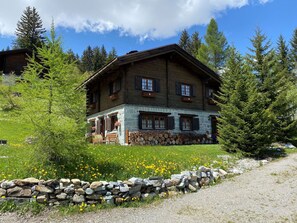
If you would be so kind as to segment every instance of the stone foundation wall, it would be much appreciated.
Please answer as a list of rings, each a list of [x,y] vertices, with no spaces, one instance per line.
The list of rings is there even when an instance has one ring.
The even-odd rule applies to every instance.
[[[134,177],[126,181],[118,181],[114,182],[98,181],[90,183],[76,179],[40,180],[33,178],[29,178],[18,180],[7,181],[7,180],[0,181],[0,202],[8,200],[13,200],[17,202],[21,202],[26,201],[30,202],[34,201],[51,206],[58,205],[81,204],[81,203],[92,204],[97,204],[104,203],[120,205],[121,203],[150,198],[155,196],[164,197],[175,195],[179,193],[195,192],[202,187],[211,184],[228,173],[223,170],[219,169],[212,170],[212,169],[201,166],[197,171],[184,171],[179,174],[175,174],[171,176],[171,179],[164,179],[161,177],[153,177],[146,179],[136,178]]]

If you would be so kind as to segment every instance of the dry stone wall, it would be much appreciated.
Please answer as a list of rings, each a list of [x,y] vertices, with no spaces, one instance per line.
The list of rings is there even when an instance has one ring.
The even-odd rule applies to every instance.
[[[220,178],[224,178],[228,173],[221,169],[212,169],[202,166],[196,171],[184,171],[179,174],[172,175],[170,179],[164,179],[161,177],[152,177],[144,179],[134,177],[128,180],[124,181],[109,182],[103,181],[87,182],[77,179],[42,180],[33,178],[19,179],[9,181],[5,180],[0,181],[0,202],[8,200],[13,200],[17,202],[31,202],[35,201],[41,203],[51,206],[58,205],[81,204],[81,203],[92,204],[97,204],[104,203],[120,205],[121,203],[150,198],[158,196],[163,197],[172,196],[181,193],[194,192],[198,191],[201,187],[207,186],[215,182]]]

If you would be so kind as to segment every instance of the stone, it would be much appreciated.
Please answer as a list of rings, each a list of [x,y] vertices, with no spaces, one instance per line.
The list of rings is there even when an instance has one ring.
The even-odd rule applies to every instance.
[[[85,197],[82,195],[74,194],[73,199],[72,199],[74,203],[80,203],[85,202]]]
[[[115,203],[118,204],[122,204],[124,201],[124,199],[120,197],[116,197],[118,198],[115,198]]]
[[[265,165],[269,163],[269,161],[268,161],[264,159],[265,160],[261,160],[260,163],[260,165]]]
[[[219,169],[218,172],[220,175],[221,176],[226,176],[228,174],[225,170],[221,169]]]
[[[153,192],[149,193],[146,193],[141,195],[141,198],[145,200],[155,198],[153,197],[157,196],[157,194]]]
[[[169,187],[173,186],[173,184],[171,180],[167,179],[164,180],[164,185],[165,187]]]
[[[134,186],[129,189],[129,194],[134,194],[140,192],[140,191],[142,187],[142,185],[140,184],[138,184]]]
[[[14,197],[19,196],[21,191],[22,191],[22,188],[17,186],[12,188],[7,189],[7,196],[11,196]]]
[[[172,187],[168,187],[167,190],[170,191],[178,191],[177,187],[175,186],[170,186]]]
[[[76,186],[80,186],[81,185],[81,181],[78,179],[71,179],[71,183],[75,184],[73,185]]]
[[[219,172],[214,171],[213,174],[214,179],[217,180],[221,177],[220,176]]]
[[[121,185],[120,188],[120,192],[125,193],[125,192],[129,192],[129,187],[126,185]]]
[[[13,188],[15,185],[16,184],[12,181],[5,181],[1,183],[1,188],[6,189]]]
[[[92,195],[94,192],[94,190],[90,188],[87,188],[85,191],[86,194],[88,195]]]
[[[131,177],[128,181],[132,182],[134,184],[144,184],[143,179],[134,177],[132,179]]]
[[[107,204],[112,205],[114,204],[114,197],[110,195],[111,196],[104,196],[103,199]]]
[[[60,193],[62,194],[57,194],[56,197],[58,200],[65,200],[67,198],[67,194],[65,193]]]
[[[45,180],[44,185],[51,187],[51,188],[60,189],[60,184],[58,180],[55,180],[51,179],[46,181]]]
[[[29,185],[38,184],[39,182],[39,180],[35,178],[24,178],[26,179],[16,180],[13,182],[18,186],[22,186]]]
[[[162,198],[167,198],[168,197],[168,193],[164,192],[163,192],[159,194],[159,197]]]
[[[79,195],[84,195],[85,193],[85,191],[81,188],[77,188],[79,189],[75,189],[75,193]]]
[[[0,189],[0,197],[5,196],[6,196],[6,190],[1,188]]]
[[[103,183],[99,181],[94,181],[96,182],[92,182],[90,185],[90,188],[94,190],[95,191],[97,191],[98,188],[102,188],[103,184]]]
[[[37,191],[43,193],[52,193],[55,191],[51,188],[43,185],[36,185],[35,187],[35,191]]]
[[[47,196],[45,195],[39,195],[38,197],[37,195],[36,201],[39,203],[46,203],[47,201]]]
[[[129,186],[130,187],[134,185],[134,183],[128,180],[129,181],[123,181],[123,184],[125,184]]]
[[[64,189],[64,192],[67,194],[71,194],[75,192],[74,185],[73,184],[68,186]]]
[[[133,199],[137,198],[140,198],[141,196],[141,192],[136,192],[138,193],[132,194],[130,195],[132,199],[135,198]]]
[[[71,182],[70,179],[61,178],[60,181],[61,184],[62,182],[63,187],[69,186]]]
[[[201,178],[199,182],[199,185],[202,186],[208,186],[210,181],[210,179],[208,178]]]
[[[189,187],[188,185],[190,191],[193,192],[197,192],[197,188],[193,186],[190,184],[189,183]]]

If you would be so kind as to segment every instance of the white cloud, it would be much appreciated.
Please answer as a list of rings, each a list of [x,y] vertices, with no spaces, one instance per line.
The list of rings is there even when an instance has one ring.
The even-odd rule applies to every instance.
[[[119,30],[121,34],[126,35],[138,36],[142,40],[150,38],[165,38],[173,36],[179,31],[185,28],[195,25],[207,24],[211,17],[215,17],[219,13],[231,8],[239,8],[249,4],[252,0],[156,0],[112,0],[108,1],[104,0],[10,0],[2,3],[0,10],[0,35],[13,35],[15,31],[16,25],[26,6],[32,6],[36,7],[43,21],[44,27],[49,29],[53,17],[56,26],[75,29],[76,32],[88,31],[101,33],[113,30]],[[262,4],[270,0],[257,0]]]

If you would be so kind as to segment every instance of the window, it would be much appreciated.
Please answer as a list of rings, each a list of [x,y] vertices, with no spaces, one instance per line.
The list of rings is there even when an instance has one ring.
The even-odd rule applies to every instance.
[[[154,116],[154,119],[155,129],[166,129],[165,121],[165,117],[163,116]]]
[[[212,98],[213,100],[214,96],[214,90],[212,88],[208,88],[207,96],[208,98]]]
[[[142,119],[141,117],[142,123],[142,129],[153,129],[153,117],[150,115],[142,115]]]
[[[160,80],[158,79],[154,79],[149,77],[135,76],[135,90],[140,90],[144,92],[160,92]]]
[[[191,96],[191,89],[190,91],[191,87],[192,86],[185,84],[181,84],[181,95],[184,96],[189,96],[187,97]]]
[[[199,130],[199,119],[194,117],[196,115],[181,115],[180,118],[180,130],[184,131],[188,131]]]
[[[142,79],[142,90],[145,91],[153,91],[153,79],[143,78]]]
[[[109,84],[109,95],[115,94],[116,93],[120,91],[121,87],[121,79],[117,78],[119,79],[117,79]]]
[[[168,114],[170,113],[151,113],[141,112],[139,116],[139,129],[148,130],[165,130],[170,129],[170,130],[174,129],[174,117],[168,117]]]
[[[192,129],[192,119],[194,118],[190,117],[181,117],[181,130],[186,131],[191,131]]]
[[[195,96],[194,91],[194,85],[184,83],[176,82],[176,95],[180,95],[184,97],[193,97]]]

